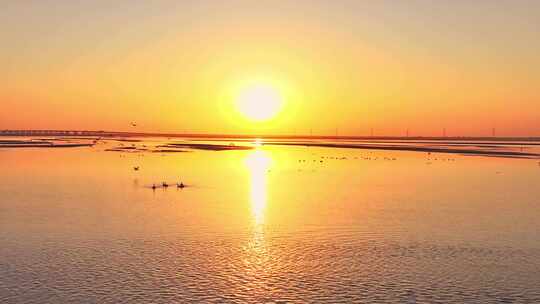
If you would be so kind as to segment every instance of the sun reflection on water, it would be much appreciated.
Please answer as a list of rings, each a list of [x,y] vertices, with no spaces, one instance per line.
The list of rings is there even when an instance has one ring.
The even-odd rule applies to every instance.
[[[249,174],[250,189],[249,200],[252,218],[252,235],[244,247],[244,254],[242,258],[244,271],[246,276],[253,279],[247,281],[243,287],[249,290],[255,295],[264,296],[267,292],[267,281],[271,275],[274,265],[267,247],[265,236],[265,217],[267,206],[268,195],[267,188],[267,177],[272,160],[268,152],[258,147],[245,158],[245,164]]]
[[[267,202],[267,174],[271,164],[271,159],[267,152],[263,150],[257,149],[247,156],[245,163],[250,173],[250,200],[254,224],[256,227],[260,226],[264,223],[264,219]]]

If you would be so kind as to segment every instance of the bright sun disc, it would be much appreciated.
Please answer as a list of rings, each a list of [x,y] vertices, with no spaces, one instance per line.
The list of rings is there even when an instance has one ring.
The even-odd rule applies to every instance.
[[[268,120],[276,116],[280,110],[283,102],[281,94],[275,88],[265,85],[255,85],[247,88],[240,92],[237,101],[238,110],[246,117],[251,120],[258,121],[263,121]]]

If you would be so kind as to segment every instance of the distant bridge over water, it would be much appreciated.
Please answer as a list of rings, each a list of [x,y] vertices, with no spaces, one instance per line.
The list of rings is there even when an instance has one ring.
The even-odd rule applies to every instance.
[[[0,136],[55,136],[74,136],[95,137],[99,137],[122,136],[129,135],[129,133],[118,132],[104,131],[75,130],[0,130]]]

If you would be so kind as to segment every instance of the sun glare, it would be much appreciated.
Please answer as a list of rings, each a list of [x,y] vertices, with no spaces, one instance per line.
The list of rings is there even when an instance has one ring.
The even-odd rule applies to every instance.
[[[247,118],[253,121],[265,121],[274,118],[280,111],[283,104],[283,99],[279,91],[268,85],[257,84],[246,88],[241,91],[237,99],[237,106],[239,111]]]

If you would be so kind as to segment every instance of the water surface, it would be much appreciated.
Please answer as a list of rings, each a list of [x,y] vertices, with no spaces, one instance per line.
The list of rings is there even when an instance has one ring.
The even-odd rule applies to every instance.
[[[61,148],[0,148],[0,303],[132,303],[235,302],[240,303],[283,302],[306,303],[318,302],[369,303],[540,303],[540,194],[540,167],[537,160],[408,151],[392,151],[310,146],[261,145],[243,141],[234,143],[251,149],[202,150],[183,146],[178,153],[143,151],[148,148],[184,140],[150,139],[134,142],[103,140],[91,146]],[[189,187],[177,189],[175,182],[184,182]],[[114,149],[136,146],[135,151]],[[162,181],[172,185],[167,188],[159,188]],[[199,141],[210,145],[224,142]]]

